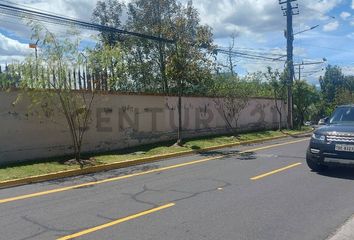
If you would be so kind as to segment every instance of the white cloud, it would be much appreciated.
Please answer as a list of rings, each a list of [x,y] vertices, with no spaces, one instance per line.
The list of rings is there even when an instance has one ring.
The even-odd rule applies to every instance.
[[[232,33],[237,32],[241,35],[255,37],[260,40],[263,34],[271,32],[280,31],[284,29],[286,23],[286,19],[283,15],[278,1],[260,0],[255,1],[253,0],[194,0],[193,2],[196,8],[199,10],[202,21],[213,28],[216,38],[229,37]],[[92,12],[98,0],[58,0],[54,1],[40,0],[13,0],[14,3],[21,4],[34,9],[38,9],[71,17],[88,21],[91,17]],[[327,18],[323,16],[344,0],[326,0],[313,2],[313,0],[303,0],[299,4],[300,15],[294,17],[295,23],[301,23],[315,19],[319,20]],[[23,27],[17,31],[15,30],[20,26],[10,25],[14,32],[23,32]],[[188,0],[179,0],[184,3]],[[130,0],[124,0],[125,4]]]
[[[339,22],[337,21],[333,21],[335,22],[331,22],[327,24],[323,27],[323,31],[328,32],[337,30],[339,26]]]
[[[254,36],[254,34],[258,34],[262,35],[265,33],[282,31],[286,25],[286,19],[283,15],[278,1],[260,0],[256,2],[253,0],[221,0],[217,1],[213,0],[194,0],[193,2],[197,9],[199,10],[202,21],[211,26],[214,30],[215,36],[220,38],[230,36],[235,30],[242,36]],[[294,17],[294,22],[298,25],[311,20],[327,20],[330,18],[326,15],[339,4],[344,0],[327,0],[314,2],[313,0],[302,0],[299,4],[299,8],[300,14]]]
[[[9,38],[4,35],[0,33],[0,55],[4,56],[5,55],[24,55],[29,53],[30,51],[28,45],[29,44],[24,44],[19,42],[19,41]]]
[[[209,25],[213,28],[215,37],[217,41],[221,42],[230,37],[234,32],[238,33],[237,44],[238,47],[262,47],[268,44],[271,45],[270,49],[277,45],[281,49],[285,49],[285,41],[283,37],[283,31],[286,27],[286,19],[283,15],[278,1],[260,0],[193,0],[194,6],[198,9],[202,22]],[[97,0],[58,0],[54,1],[42,0],[11,0],[13,2],[34,8],[70,17],[89,21]],[[300,31],[308,28],[314,25],[327,23],[331,18],[325,15],[345,0],[300,0],[299,5],[300,15],[294,16],[294,26],[296,31]],[[4,22],[4,17],[0,15],[0,27],[7,31],[25,39],[30,38],[30,31],[24,25]],[[263,70],[264,66],[249,61],[243,64],[250,73],[254,70]],[[313,37],[312,34],[321,34],[316,30],[297,35],[297,40],[306,41],[305,37]],[[333,22],[323,28],[331,31],[339,27],[339,22]],[[49,29],[63,32],[63,28],[51,25]],[[13,54],[22,56],[25,54],[19,47],[18,51],[14,50]],[[301,49],[295,49],[298,55],[303,56],[307,54]],[[84,38],[88,37],[87,31],[84,31]],[[278,67],[283,68],[284,64],[282,62]],[[187,0],[178,0],[186,4]],[[11,17],[6,20],[15,21]],[[132,0],[124,0],[126,3]],[[353,1],[353,10],[354,8],[354,0]]]
[[[0,65],[4,66],[7,63],[11,63],[15,61],[20,61],[24,60],[25,56],[31,53],[31,49],[29,49],[28,44],[24,44],[19,42],[19,41],[9,38],[4,35],[0,33]]]
[[[344,75],[349,75],[353,76],[354,74],[354,67],[350,66],[344,66],[343,68],[342,66],[342,71]]]
[[[340,17],[344,20],[346,20],[352,15],[348,12],[342,12],[340,15]]]

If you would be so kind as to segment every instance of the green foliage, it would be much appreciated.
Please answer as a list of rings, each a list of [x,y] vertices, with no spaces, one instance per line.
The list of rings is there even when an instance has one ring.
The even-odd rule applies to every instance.
[[[306,119],[311,119],[311,115],[313,115],[316,110],[315,104],[320,101],[320,94],[316,89],[314,86],[312,86],[305,81],[303,80],[298,80],[294,82],[293,92],[294,114],[294,126],[300,128],[303,124]]]
[[[278,72],[280,71],[273,71],[271,67],[269,67],[268,66],[266,74],[265,72],[265,77],[267,80],[272,92],[272,96],[274,99],[274,104],[279,116],[279,122],[278,129],[281,130],[282,128],[282,114],[284,105],[283,104],[279,104],[278,99],[282,99],[285,100],[286,98],[286,77],[284,73],[282,74]]]
[[[21,66],[23,75],[21,81],[21,91],[15,103],[25,98],[30,100],[29,111],[36,111],[37,114],[43,113],[45,117],[53,119],[56,117],[64,117],[66,120],[68,129],[69,129],[76,160],[82,165],[81,158],[81,152],[84,135],[88,128],[90,120],[91,109],[93,102],[95,85],[91,91],[73,91],[73,84],[68,77],[68,73],[73,68],[80,65],[79,39],[78,39],[75,31],[70,31],[68,35],[70,38],[64,39],[60,39],[47,29],[41,25],[31,22],[33,33],[33,38],[38,40],[38,45],[41,50],[37,56],[29,56]]]
[[[346,76],[344,77],[343,86],[339,89],[337,90],[335,98],[335,104],[337,105],[350,104],[354,104],[354,76]]]
[[[19,84],[21,79],[20,72],[21,72],[18,66],[18,64],[11,64],[6,66],[5,71],[2,71],[1,67],[0,70],[0,89],[7,90],[17,87]]]
[[[134,0],[127,5],[128,20],[122,28],[132,31],[176,41],[177,44],[166,43],[128,36],[122,37],[122,50],[124,53],[125,70],[127,71],[126,78],[132,79],[132,85],[133,91],[146,92],[177,93],[179,90],[179,81],[183,81],[184,91],[187,94],[192,93],[196,94],[205,92],[204,85],[209,83],[211,79],[211,74],[213,67],[210,58],[213,46],[212,32],[209,27],[200,24],[199,14],[190,2],[185,6],[175,0]],[[103,2],[99,1],[92,17],[105,25],[120,26],[120,14],[113,14],[111,10],[108,6],[113,6],[120,9],[123,9],[123,4],[116,1],[110,1]],[[102,45],[108,44],[112,47],[118,44],[118,38],[114,41],[107,41],[102,31]]]
[[[111,46],[107,45],[99,46],[92,50],[87,49],[88,59],[88,67],[92,70],[94,74],[100,74],[106,76],[105,82],[107,82],[106,88],[112,91],[131,91],[133,88],[128,80],[127,67],[123,60],[124,53],[119,43],[115,45]]]
[[[223,114],[224,120],[228,127],[233,133],[237,133],[239,127],[238,122],[240,115],[242,111],[248,104],[251,94],[251,89],[246,82],[240,80],[237,76],[231,77],[227,77],[219,76],[216,80],[213,87],[212,91],[216,97],[215,102]]]
[[[317,112],[312,115],[315,120],[331,115],[331,114],[336,106],[344,104],[354,103],[353,95],[354,91],[354,76],[344,76],[340,67],[334,66],[329,65],[326,69],[325,76],[319,79],[321,86],[321,99],[316,105]]]
[[[334,66],[328,65],[324,76],[323,79],[321,76],[320,81],[320,83],[323,96],[323,100],[324,99],[326,104],[330,107],[335,107],[335,96],[337,91],[343,86],[344,80],[344,75],[343,75],[341,70],[338,66]]]
[[[250,73],[248,74],[244,77],[240,77],[241,81],[245,86],[245,88],[249,88],[248,89],[250,96],[255,97],[273,97],[272,88],[269,81],[265,75],[264,73],[259,71],[260,72]]]
[[[92,14],[92,22],[109,27],[117,28],[121,28],[121,21],[120,17],[121,17],[123,12],[124,4],[116,0],[107,0],[103,1],[98,1],[94,10]],[[123,40],[121,34],[103,31],[100,36],[102,41],[104,45],[109,45],[107,46],[114,47],[119,41]]]

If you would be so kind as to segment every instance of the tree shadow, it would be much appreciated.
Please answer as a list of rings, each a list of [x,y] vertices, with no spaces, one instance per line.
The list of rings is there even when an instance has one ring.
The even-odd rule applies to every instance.
[[[205,151],[198,152],[199,155],[205,157],[222,156],[226,156],[224,157],[230,156],[234,156],[239,154],[241,152],[238,150],[225,150],[221,149],[219,150]]]
[[[222,156],[227,157],[235,157],[235,159],[240,160],[253,160],[257,159],[256,153],[254,152],[242,152],[239,150],[225,150],[222,149],[218,150],[204,152],[201,152],[198,154],[204,157]]]
[[[237,159],[245,161],[246,160],[253,160],[257,159],[256,153],[254,152],[243,152],[241,153],[240,154],[238,158],[237,156]]]
[[[282,130],[281,129],[281,133],[289,137],[294,138],[298,138],[311,137],[313,133],[312,132],[308,132],[301,134],[294,134],[288,133]],[[311,130],[315,130],[314,128]]]
[[[197,150],[201,150],[201,147],[199,146],[194,145],[190,147],[191,149],[196,151]]]

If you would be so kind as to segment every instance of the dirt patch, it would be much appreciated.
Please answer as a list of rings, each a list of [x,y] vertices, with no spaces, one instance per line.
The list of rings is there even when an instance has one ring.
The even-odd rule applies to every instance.
[[[73,166],[77,165],[88,166],[96,166],[100,164],[101,163],[94,158],[89,158],[91,159],[81,159],[80,162],[75,159],[71,159],[64,162],[63,163],[64,165]]]

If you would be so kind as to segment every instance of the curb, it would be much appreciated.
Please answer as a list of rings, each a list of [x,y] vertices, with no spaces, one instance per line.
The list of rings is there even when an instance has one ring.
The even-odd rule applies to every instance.
[[[354,239],[354,215],[343,225],[330,237],[326,240],[350,240]]]
[[[245,145],[286,138],[291,136],[296,137],[305,137],[313,131],[309,131],[304,133],[292,135],[286,135],[282,136],[265,138],[257,140],[252,140],[221,145],[213,146],[198,150],[192,150],[184,151],[176,153],[165,154],[142,158],[135,159],[127,161],[118,162],[116,163],[104,164],[83,169],[72,170],[64,171],[42,175],[35,176],[31,177],[0,182],[0,189],[13,187],[42,182],[83,175],[117,169],[148,163],[155,162],[163,159],[184,156],[199,153],[236,146]]]

